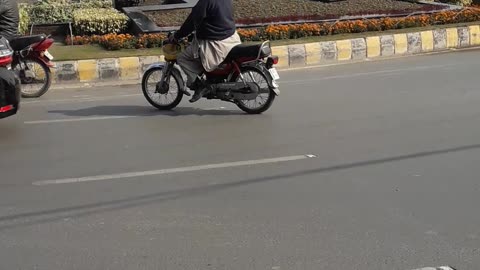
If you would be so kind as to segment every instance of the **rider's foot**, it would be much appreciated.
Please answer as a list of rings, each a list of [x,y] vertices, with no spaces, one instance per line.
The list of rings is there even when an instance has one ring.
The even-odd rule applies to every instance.
[[[195,102],[202,98],[205,94],[209,92],[209,91],[208,87],[202,87],[202,88],[195,90],[195,92],[193,96],[190,100],[191,103]]]
[[[202,98],[208,91],[208,88],[206,84],[201,78],[197,77],[196,79],[190,87],[189,86],[190,89],[195,91],[194,95],[193,96],[190,100],[191,103],[195,102]]]

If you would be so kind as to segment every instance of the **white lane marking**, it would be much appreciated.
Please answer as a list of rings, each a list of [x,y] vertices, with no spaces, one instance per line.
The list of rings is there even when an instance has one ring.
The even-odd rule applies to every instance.
[[[412,269],[415,270],[454,270],[454,269],[448,266],[442,266],[438,267],[427,267],[416,269]]]
[[[53,123],[72,122],[85,121],[100,120],[119,119],[130,118],[139,117],[137,116],[106,116],[104,117],[91,117],[79,118],[61,119],[45,120],[29,121],[25,121],[24,124],[46,124]]]
[[[223,110],[227,108],[225,107],[212,107],[210,108],[206,108],[202,110]]]
[[[365,72],[346,74],[336,75],[317,78],[309,79],[297,80],[293,80],[279,81],[279,83],[286,84],[303,84],[308,83],[314,81],[319,81],[337,79],[353,78],[357,77],[375,75],[380,74],[384,74],[397,73],[407,71],[412,71],[428,69],[449,67],[457,65],[459,64],[447,64],[443,65],[436,65],[422,66],[407,68],[397,69],[383,70],[379,71]]]
[[[126,173],[112,174],[92,176],[74,178],[70,178],[50,180],[45,180],[33,182],[33,185],[39,185],[62,184],[95,181],[130,178],[145,176],[179,173],[180,173],[204,170],[226,168],[266,164],[285,162],[307,159],[317,157],[314,155],[307,154],[303,155],[300,155],[272,158],[242,161],[221,163],[200,165],[156,170],[132,172]]]
[[[45,104],[50,103],[56,103],[54,104],[63,103],[73,103],[77,102],[96,101],[111,100],[113,99],[130,97],[141,96],[144,94],[126,94],[124,95],[118,95],[99,97],[82,97],[71,99],[72,98],[66,99],[58,99],[46,100],[26,101],[22,101],[22,104],[29,105]]]

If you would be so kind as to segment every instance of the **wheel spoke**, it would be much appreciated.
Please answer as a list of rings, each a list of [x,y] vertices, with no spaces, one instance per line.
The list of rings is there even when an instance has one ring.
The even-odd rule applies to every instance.
[[[13,69],[19,71],[23,70],[25,73],[25,75],[21,77],[22,88],[22,92],[25,93],[32,94],[37,92],[41,90],[44,86],[48,78],[47,72],[43,66],[35,61],[31,60],[25,60],[25,62],[19,64]]]
[[[269,98],[270,94],[268,83],[265,78],[260,72],[252,70],[247,71],[242,73],[245,82],[248,82],[257,84],[260,90],[256,98],[251,100],[238,100],[242,105],[249,109],[255,110],[260,108],[266,104]],[[264,88],[269,89],[264,93]],[[242,81],[240,75],[238,80]]]
[[[178,86],[172,74],[169,79],[170,79],[168,90],[165,94],[158,93],[156,90],[157,83],[159,82],[162,76],[163,72],[162,70],[156,70],[149,74],[149,76],[146,81],[147,81],[146,86],[146,91],[151,100],[158,104],[163,106],[167,106],[173,103],[179,94]]]

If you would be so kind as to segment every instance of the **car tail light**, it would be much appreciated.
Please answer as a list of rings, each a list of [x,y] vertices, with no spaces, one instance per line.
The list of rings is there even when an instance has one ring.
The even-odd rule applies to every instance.
[[[12,54],[13,56],[13,52],[10,50],[0,50],[0,66],[5,66],[9,65],[12,61],[13,59]]]
[[[14,106],[12,105],[6,105],[8,106],[0,107],[0,113],[2,113],[10,111],[14,109]]]
[[[0,66],[6,66],[12,63],[13,59],[14,58],[10,55],[11,56],[0,57]]]

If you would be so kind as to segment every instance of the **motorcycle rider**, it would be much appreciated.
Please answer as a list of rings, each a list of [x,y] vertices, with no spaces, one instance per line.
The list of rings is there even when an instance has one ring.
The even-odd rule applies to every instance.
[[[4,37],[10,41],[18,35],[19,17],[19,12],[16,0],[0,0],[0,36]]]
[[[192,44],[183,51],[177,58],[177,62],[180,66],[187,76],[187,86],[195,92],[190,102],[197,101],[210,90],[209,88],[200,77],[204,71],[210,72],[216,69],[226,58],[232,48],[241,43],[240,38],[236,30],[233,11],[233,0],[199,0],[179,30],[170,36],[170,41],[174,42],[187,36],[195,31],[194,38]]]

